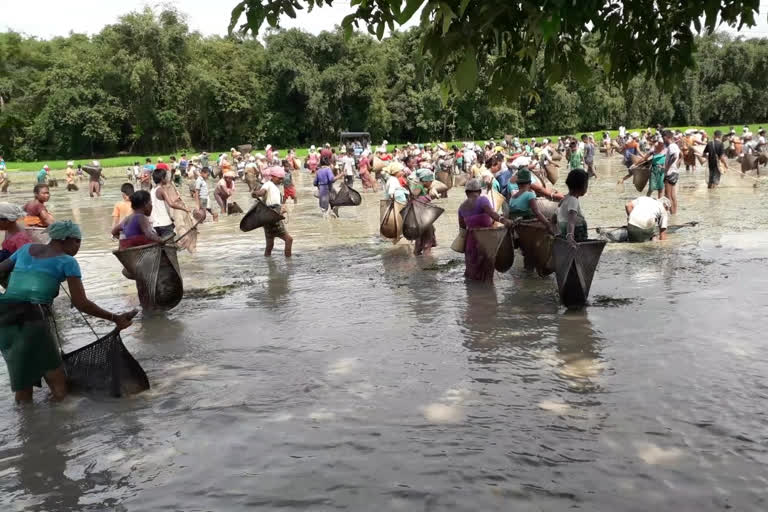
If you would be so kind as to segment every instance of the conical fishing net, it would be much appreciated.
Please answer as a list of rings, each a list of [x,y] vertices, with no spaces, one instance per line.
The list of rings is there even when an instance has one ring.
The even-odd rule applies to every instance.
[[[116,397],[139,393],[150,388],[147,376],[143,369],[124,346],[118,330],[114,330],[107,335],[88,345],[67,354],[62,355],[70,387],[75,391],[104,393]]]
[[[344,183],[340,183],[338,184],[334,184],[331,188],[329,201],[331,207],[352,206],[358,206],[361,204],[362,200],[361,194]]]

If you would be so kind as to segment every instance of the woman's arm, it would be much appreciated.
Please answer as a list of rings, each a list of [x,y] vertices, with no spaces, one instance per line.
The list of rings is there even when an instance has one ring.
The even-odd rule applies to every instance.
[[[483,213],[489,216],[496,222],[500,222],[505,225],[508,226],[512,224],[510,220],[503,217],[493,210],[491,206],[488,201],[483,201],[482,205]]]
[[[538,196],[547,198],[553,201],[561,201],[565,195],[555,192],[545,188],[539,183],[533,184],[532,182],[531,188]]]
[[[116,238],[119,237],[120,232],[123,230],[124,226],[124,221],[122,222],[117,222],[117,218],[115,218],[115,223],[111,231],[112,236]]]
[[[95,317],[111,321],[115,323],[118,329],[122,330],[131,325],[131,319],[137,314],[136,310],[120,314],[115,314],[103,309],[88,299],[85,293],[81,279],[76,277],[68,277],[67,282],[72,303],[78,310]]]
[[[39,217],[41,220],[45,225],[46,226],[50,226],[54,221],[54,219],[52,215],[43,207],[43,208],[40,212]]]

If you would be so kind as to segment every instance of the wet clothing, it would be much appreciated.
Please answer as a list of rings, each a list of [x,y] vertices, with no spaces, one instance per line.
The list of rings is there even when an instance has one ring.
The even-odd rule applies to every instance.
[[[493,209],[488,197],[480,196],[471,207],[464,208],[463,206],[459,208],[459,217],[463,219],[467,230],[465,250],[465,278],[470,280],[492,282],[495,270],[492,259],[487,256],[480,248],[473,234],[473,229],[480,228],[487,228],[493,226],[493,219],[484,212],[483,205],[487,205],[488,208]]]
[[[31,237],[24,231],[20,231],[10,236],[6,235],[5,239],[2,243],[2,251],[6,252],[8,257],[9,256],[14,253],[24,245],[34,243]],[[7,259],[0,256],[0,261]]]
[[[654,154],[651,159],[651,166],[650,183],[649,187],[651,192],[664,189],[665,165],[666,156],[663,152],[658,154]]]
[[[41,379],[46,373],[62,366],[61,354],[53,321],[53,313],[50,305],[24,302],[3,303],[0,309],[0,351],[6,363],[12,391],[20,391],[41,385]]]
[[[720,181],[721,173],[719,165],[722,157],[725,151],[724,145],[721,141],[712,139],[706,146],[704,150],[704,155],[707,156],[709,174],[708,179],[708,185],[718,185]]]
[[[25,245],[16,251],[10,258],[15,262],[6,293],[0,296],[0,350],[6,363],[12,390],[19,391],[30,388],[34,385],[40,385],[40,379],[48,372],[59,368],[62,364],[60,352],[52,325],[52,312],[50,306],[54,298],[58,295],[60,283],[69,277],[81,278],[80,268],[76,260],[67,254],[48,258],[34,258],[29,251],[31,245]]]
[[[319,206],[322,210],[326,210],[329,208],[330,196],[330,187],[334,181],[335,177],[332,170],[327,165],[317,170],[314,184],[318,189]]]
[[[119,248],[122,249],[144,245],[152,244],[157,242],[146,237],[140,223],[146,216],[140,213],[134,213],[134,214],[123,220],[121,235],[122,237],[119,243]]]
[[[28,227],[46,227],[40,216],[43,212],[47,212],[45,205],[36,200],[32,200],[26,204],[23,208],[26,213],[24,220],[25,225]]]
[[[587,224],[582,212],[578,198],[570,195],[565,195],[558,208],[557,217],[559,231],[561,236],[566,237],[568,233],[568,219],[571,211],[576,212],[576,221],[574,229],[574,239],[578,242],[584,241],[588,239],[587,230]]]
[[[132,214],[132,209],[130,200],[123,200],[116,203],[113,209],[112,217],[117,219],[118,224],[120,222]]]
[[[512,196],[508,201],[510,218],[516,218],[529,219],[534,217],[534,214],[530,206],[530,201],[536,199],[536,195],[535,192],[529,190],[520,194],[516,197]]]
[[[47,184],[48,174],[45,169],[42,169],[38,172],[37,177],[37,184]]]
[[[283,237],[287,235],[287,231],[282,220],[280,220],[274,223],[265,225],[264,228],[266,238],[279,238]],[[270,205],[269,207],[281,215],[281,205],[277,205],[273,206]]]
[[[580,150],[576,150],[578,151],[571,152],[568,162],[569,166],[569,169],[583,169],[584,165],[584,153]]]
[[[628,228],[630,241],[637,242],[642,242],[650,240],[654,235],[657,228],[662,229],[666,229],[668,224],[668,214],[661,201],[648,197],[639,197],[632,202],[633,208],[628,219]]]

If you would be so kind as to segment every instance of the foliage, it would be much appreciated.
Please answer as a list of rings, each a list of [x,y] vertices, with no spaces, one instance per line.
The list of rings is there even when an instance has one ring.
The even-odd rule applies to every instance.
[[[384,40],[354,32],[347,36],[341,28],[314,36],[298,30],[268,30],[262,42],[249,37],[204,37],[187,29],[184,16],[173,10],[154,11],[147,9],[126,15],[91,38],[80,34],[43,41],[9,32],[0,35],[0,151],[9,161],[96,156],[124,152],[132,154],[179,152],[179,148],[225,149],[248,142],[262,148],[267,142],[282,148],[337,141],[339,130],[370,131],[375,140],[426,142],[432,140],[481,140],[510,133],[534,135],[603,130],[617,127],[665,124],[736,124],[768,120],[768,89],[762,80],[768,73],[768,39],[741,40],[718,34],[697,39],[696,68],[668,73],[678,87],[666,93],[657,82],[637,73],[622,87],[617,86],[603,59],[598,36],[584,37],[586,74],[579,80],[565,73],[556,81],[545,71],[546,49],[537,54],[533,73],[511,73],[504,78],[509,83],[530,79],[535,95],[500,101],[493,94],[497,55],[461,68],[477,75],[477,84],[460,94],[447,94],[441,78],[445,69],[435,69],[433,58],[423,55],[421,30],[394,32]]]
[[[701,0],[697,2],[681,2],[674,0],[520,0],[513,2],[502,0],[352,0],[350,4],[356,11],[344,19],[343,27],[348,35],[354,27],[364,26],[381,41],[385,31],[407,22],[421,10],[421,47],[437,74],[454,93],[464,93],[475,88],[478,77],[478,64],[486,66],[488,91],[508,98],[517,96],[521,91],[536,95],[537,74],[542,74],[550,86],[569,76],[588,82],[591,69],[587,59],[590,44],[599,50],[601,63],[610,80],[626,85],[639,72],[656,81],[671,84],[673,80],[668,70],[693,67],[694,31],[712,33],[719,24],[739,27],[754,26],[760,5],[759,0]],[[332,5],[334,0],[240,0],[233,9],[230,31],[245,17],[239,31],[258,33],[265,22],[276,28],[282,15],[296,17],[296,11],[307,6],[310,10]]]

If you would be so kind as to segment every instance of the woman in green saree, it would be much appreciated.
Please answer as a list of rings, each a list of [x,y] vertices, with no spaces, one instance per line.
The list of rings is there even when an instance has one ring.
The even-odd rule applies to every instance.
[[[62,399],[67,393],[66,379],[53,321],[52,301],[58,294],[60,283],[67,281],[73,305],[82,312],[114,322],[120,330],[130,326],[134,312],[115,314],[102,309],[87,298],[83,287],[79,265],[74,257],[79,251],[82,236],[79,227],[70,221],[53,223],[49,228],[50,241],[47,245],[39,244],[24,245],[0,265],[0,274],[11,273],[6,293],[0,296],[0,350],[6,362],[10,381],[17,403],[32,401],[34,385],[40,386],[40,378],[45,379],[55,399]]]

